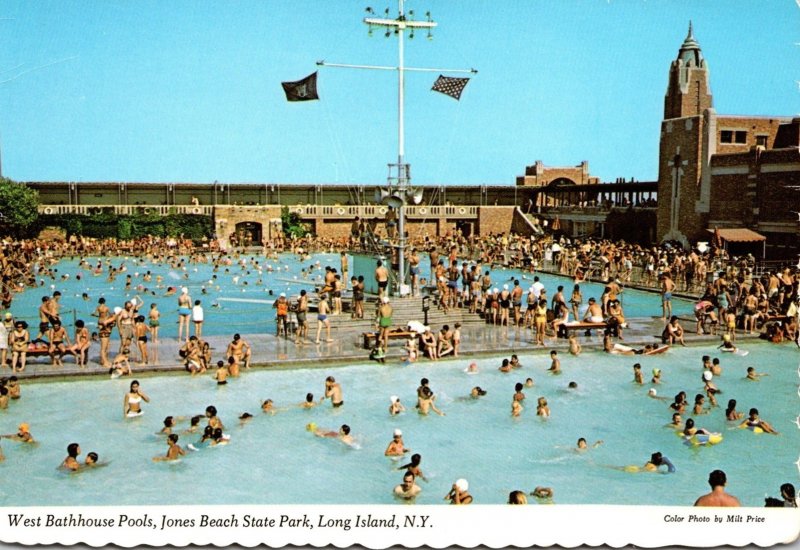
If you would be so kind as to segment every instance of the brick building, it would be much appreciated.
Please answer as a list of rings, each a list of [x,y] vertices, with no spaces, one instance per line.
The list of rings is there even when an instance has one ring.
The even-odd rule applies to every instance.
[[[676,239],[685,244],[709,240],[708,228],[748,228],[766,237],[766,256],[771,257],[789,257],[797,253],[800,224],[792,210],[800,210],[800,141],[799,120],[786,117],[720,115],[714,110],[707,65],[690,24],[688,34],[670,67],[659,149],[657,239]]]

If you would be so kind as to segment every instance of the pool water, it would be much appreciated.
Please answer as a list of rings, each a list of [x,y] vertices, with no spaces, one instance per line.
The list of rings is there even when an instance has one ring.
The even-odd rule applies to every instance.
[[[395,503],[391,489],[402,480],[397,461],[382,456],[395,428],[403,429],[405,445],[423,456],[421,468],[429,479],[416,503],[440,504],[456,478],[467,478],[476,503],[504,503],[510,490],[532,491],[536,486],[553,487],[556,504],[689,505],[706,490],[709,471],[722,468],[728,475],[728,490],[748,506],[763,506],[765,493],[775,496],[781,483],[797,481],[800,435],[794,420],[798,410],[798,351],[793,345],[747,344],[749,355],[715,354],[711,347],[675,348],[660,356],[624,357],[593,353],[562,357],[563,375],[548,375],[549,358],[544,351],[520,356],[524,368],[506,375],[497,370],[501,357],[477,359],[480,372],[470,376],[463,371],[469,359],[399,365],[357,364],[343,367],[252,371],[220,388],[209,377],[167,376],[140,377],[142,391],[152,399],[141,418],[122,419],[122,399],[131,379],[24,383],[22,399],[0,413],[0,433],[14,433],[19,422],[29,422],[38,445],[29,446],[2,440],[6,460],[1,465],[0,506],[35,505],[99,505]],[[634,385],[631,364],[641,362],[648,381],[653,367],[663,369],[658,394],[670,398],[683,389],[691,400],[701,388],[701,355],[719,355],[724,372],[714,380],[722,391],[719,408],[696,418],[698,426],[723,433],[724,441],[712,447],[688,447],[665,425],[670,419],[669,402],[647,397],[650,384]],[[150,458],[167,452],[163,436],[157,436],[165,416],[200,414],[213,403],[231,436],[230,445],[191,452],[178,463],[153,463]],[[742,412],[754,407],[782,433],[776,436],[732,428],[724,419],[724,406],[733,397]],[[56,471],[70,442],[79,442],[84,454],[94,450],[109,466],[73,475]],[[334,375],[344,390],[345,406],[334,410],[328,402],[307,411],[296,406],[311,391],[319,398],[327,375]],[[412,407],[420,377],[428,377],[445,416],[419,416]],[[675,474],[627,473],[614,467],[644,464],[654,451],[661,451],[678,467]],[[304,428],[311,421],[326,430],[349,424],[359,448],[351,448],[336,440],[315,437]],[[532,376],[536,387],[526,389],[525,409],[520,419],[509,416],[514,384]],[[395,418],[388,415],[389,395],[398,395],[409,411]],[[535,416],[535,398],[546,395],[552,416],[546,421]],[[581,454],[573,451],[578,437],[605,442]],[[283,410],[273,416],[261,414],[259,403],[269,397]],[[758,382],[744,380],[747,365],[770,374]],[[476,384],[489,392],[480,400],[464,399]],[[246,410],[256,417],[243,427],[236,418]],[[200,437],[183,435],[180,442],[184,446]],[[578,382],[578,390],[567,390],[569,381]]]
[[[127,269],[112,282],[107,282],[107,272],[97,276],[80,267],[78,259],[64,259],[57,264],[55,278],[37,277],[44,285],[15,295],[12,310],[16,318],[25,319],[33,329],[39,325],[37,311],[43,295],[50,295],[57,290],[62,293],[61,304],[62,320],[72,339],[75,319],[82,319],[90,330],[96,330],[96,322],[90,314],[95,310],[99,297],[105,297],[111,309],[138,295],[144,303],[139,312],[146,317],[151,304],[156,303],[161,313],[160,337],[177,338],[177,295],[164,296],[167,286],[187,287],[192,300],[201,300],[205,316],[203,331],[206,335],[252,334],[273,332],[275,315],[272,302],[282,291],[291,296],[304,289],[310,292],[322,281],[325,265],[340,269],[340,254],[316,254],[310,259],[302,263],[297,255],[284,253],[276,260],[266,259],[262,256],[243,256],[235,261],[245,261],[245,268],[237,264],[214,271],[210,264],[188,264],[181,270],[135,258],[88,258],[91,265],[108,260],[117,268],[124,264]],[[619,296],[627,318],[661,316],[661,301],[657,294],[628,289]],[[500,288],[518,278],[526,292],[534,280],[531,274],[509,269],[496,269],[491,272],[494,286]],[[544,274],[539,274],[551,297],[559,285],[565,285],[564,296],[569,299],[573,284],[570,279]],[[581,283],[585,311],[587,299],[592,295],[599,300],[604,287],[597,283]],[[692,302],[673,298],[673,310],[676,315],[692,316]],[[125,291],[125,277],[132,274],[132,290]],[[152,280],[149,284],[141,279],[148,270],[152,273]],[[252,265],[255,260],[260,264],[261,272]],[[371,278],[372,272],[355,274]],[[159,288],[156,279],[160,275],[163,279]],[[148,290],[135,290],[139,284]],[[82,293],[88,294],[88,300],[83,299]],[[60,279],[65,274],[70,276],[65,280]]]

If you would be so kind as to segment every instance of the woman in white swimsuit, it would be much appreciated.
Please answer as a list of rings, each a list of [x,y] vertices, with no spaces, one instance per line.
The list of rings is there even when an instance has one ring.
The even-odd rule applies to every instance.
[[[125,394],[123,402],[123,415],[128,418],[136,417],[142,415],[141,404],[142,401],[149,402],[149,398],[139,390],[139,384],[138,380],[133,380],[130,385],[130,390]]]

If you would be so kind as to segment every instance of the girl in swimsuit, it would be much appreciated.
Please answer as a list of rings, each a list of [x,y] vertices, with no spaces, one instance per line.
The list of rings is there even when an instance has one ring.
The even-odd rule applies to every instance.
[[[191,298],[188,293],[188,289],[184,286],[181,291],[181,294],[178,299],[179,327],[179,331],[178,340],[181,340],[185,327],[185,337],[188,341],[189,336],[190,318],[191,314],[192,302]]]
[[[130,390],[125,394],[123,402],[123,417],[130,418],[142,415],[141,404],[142,401],[149,402],[149,398],[145,394],[141,392],[138,380],[133,380],[130,385]]]

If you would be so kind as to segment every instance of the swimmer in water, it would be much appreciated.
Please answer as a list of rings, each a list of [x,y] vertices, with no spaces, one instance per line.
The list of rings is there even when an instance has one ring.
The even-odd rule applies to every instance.
[[[779,433],[767,422],[759,418],[759,411],[755,408],[751,408],[749,411],[749,416],[744,422],[740,424],[739,428],[747,428],[751,429],[760,428],[764,433],[768,433],[776,435]]]
[[[415,477],[427,482],[428,480],[424,475],[420,468],[421,460],[421,455],[418,453],[416,453],[411,456],[411,462],[398,467],[397,470],[401,470],[405,469],[407,472],[412,473]]]
[[[672,418],[670,423],[666,426],[677,430],[682,430],[684,426],[680,413],[672,413]]]
[[[125,394],[123,402],[123,417],[129,418],[130,417],[140,416],[142,414],[141,405],[141,401],[150,402],[150,398],[140,391],[140,385],[137,379],[131,382],[129,391]]]
[[[559,355],[555,349],[550,352],[551,363],[551,367],[547,370],[552,374],[561,374],[561,367],[560,360],[557,355]]]
[[[755,368],[751,366],[747,368],[747,372],[746,379],[753,381],[759,381],[761,377],[765,376],[769,376],[769,373],[760,373],[756,372]]]
[[[731,421],[736,421],[742,419],[745,414],[736,410],[737,401],[734,399],[730,399],[728,402],[727,407],[725,412],[726,416],[726,420]]]
[[[314,397],[312,393],[307,393],[305,402],[300,402],[299,407],[308,409],[313,407],[316,406],[316,402],[314,401]]]
[[[396,497],[405,500],[412,500],[421,492],[421,488],[415,483],[415,475],[408,470],[403,476],[403,481],[394,488],[393,493]]]
[[[578,451],[584,451],[590,449],[585,438],[582,437],[578,439],[576,449]],[[592,444],[591,448],[595,448],[603,444],[603,440],[598,440]]]
[[[400,402],[400,398],[397,396],[390,396],[390,402],[389,411],[390,415],[394,416],[406,411],[406,409],[402,403]]]
[[[682,432],[684,436],[690,437],[694,435],[710,435],[710,432],[703,428],[699,428],[695,427],[694,419],[690,418],[686,420],[685,426]]]
[[[580,355],[582,348],[580,343],[575,335],[571,333],[568,339],[569,341],[569,353],[576,356]]]
[[[545,397],[539,397],[537,401],[537,416],[540,416],[544,418],[549,418],[550,414],[550,410]]]
[[[676,472],[676,468],[667,457],[663,456],[661,452],[654,452],[651,456],[650,460],[642,467],[637,466],[615,467],[612,468],[632,473],[643,472],[658,472],[661,466],[667,466],[667,473],[672,473]]]
[[[445,413],[437,408],[434,402],[435,400],[435,396],[432,391],[428,386],[423,386],[418,397],[418,413],[422,415],[428,415],[431,410],[440,416],[445,416]]]
[[[63,461],[60,466],[62,468],[74,472],[79,470],[81,466],[77,459],[77,458],[81,453],[80,447],[78,443],[70,443],[67,448],[68,455]]]
[[[181,456],[185,455],[185,451],[178,443],[179,438],[178,434],[170,434],[167,439],[168,445],[168,449],[166,455],[160,455],[152,458],[153,462],[166,461],[173,461],[178,460]]]
[[[395,429],[393,434],[393,438],[388,445],[385,451],[384,456],[402,456],[407,453],[411,450],[404,447],[404,443],[402,437],[402,431],[399,429]]]
[[[273,399],[267,399],[262,402],[261,407],[262,412],[274,415],[277,411],[274,406]]]
[[[473,497],[468,492],[469,485],[466,479],[461,478],[457,480],[453,485],[449,493],[445,495],[444,500],[449,500],[451,505],[467,505],[473,503]]]
[[[653,376],[651,380],[651,383],[656,384],[660,384],[661,382],[661,369],[657,368],[655,368],[651,371]]]
[[[634,379],[634,383],[641,385],[644,384],[643,375],[641,371],[641,363],[637,363],[633,365]]]
[[[341,407],[344,403],[340,384],[336,382],[334,376],[328,376],[325,381],[325,387],[324,394],[320,401],[320,404],[330,397],[333,409]]]
[[[338,431],[329,430],[329,431],[318,429],[313,430],[315,435],[319,437],[334,438],[338,438],[342,442],[348,445],[352,445],[354,443],[353,438],[350,434],[352,429],[347,424],[343,424]],[[308,426],[313,427],[313,424]]]
[[[548,499],[552,499],[554,493],[553,489],[549,487],[545,487],[537,486],[529,495],[533,496],[538,499],[542,499],[546,500]]]
[[[0,435],[0,438],[4,438],[15,441],[23,443],[36,443],[32,435],[29,430],[29,425],[26,423],[21,423],[18,427],[18,432],[11,434]]]

